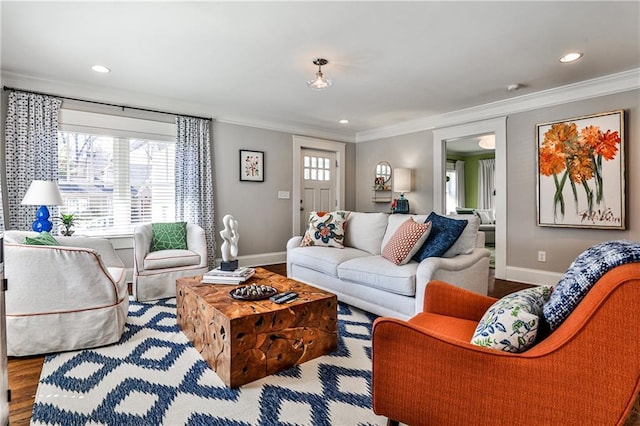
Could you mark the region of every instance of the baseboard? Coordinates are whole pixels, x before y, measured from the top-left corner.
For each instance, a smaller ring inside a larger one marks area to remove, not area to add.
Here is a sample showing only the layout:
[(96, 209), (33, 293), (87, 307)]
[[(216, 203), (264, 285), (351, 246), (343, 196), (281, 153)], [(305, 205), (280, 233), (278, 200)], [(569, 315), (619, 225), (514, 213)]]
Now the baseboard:
[(560, 273), (524, 268), (509, 266), (506, 267), (506, 280), (528, 284), (539, 285), (556, 285), (563, 275), (564, 274)]
[[(238, 256), (239, 264), (241, 266), (257, 266), (274, 264), (281, 263), (286, 263), (286, 251), (281, 252), (264, 253), (253, 255), (242, 256)], [(216, 259), (216, 263), (220, 263), (221, 259)]]

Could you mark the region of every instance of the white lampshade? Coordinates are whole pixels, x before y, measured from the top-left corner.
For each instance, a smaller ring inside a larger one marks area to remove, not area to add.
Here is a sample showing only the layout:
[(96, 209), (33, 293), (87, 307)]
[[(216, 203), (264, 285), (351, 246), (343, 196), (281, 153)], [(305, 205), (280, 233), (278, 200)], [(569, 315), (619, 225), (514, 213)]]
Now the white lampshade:
[(64, 203), (56, 181), (33, 180), (31, 183), (21, 203), (23, 205), (61, 205)]
[(406, 193), (411, 191), (411, 169), (397, 168), (393, 170), (393, 183), (394, 191), (401, 193)]

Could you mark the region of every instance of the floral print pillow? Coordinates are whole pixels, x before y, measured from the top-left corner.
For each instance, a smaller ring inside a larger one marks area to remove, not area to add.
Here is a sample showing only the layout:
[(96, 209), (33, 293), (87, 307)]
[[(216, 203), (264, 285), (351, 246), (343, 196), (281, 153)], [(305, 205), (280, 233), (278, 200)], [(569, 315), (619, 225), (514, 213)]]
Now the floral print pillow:
[(542, 315), (542, 307), (549, 298), (553, 288), (552, 286), (539, 286), (519, 291), (506, 296), (496, 302), (489, 308), (480, 321), (470, 342), (475, 345), (496, 349), (508, 352), (523, 352), (534, 345)]
[(342, 248), (344, 247), (344, 229), (348, 211), (320, 212), (313, 211), (310, 215), (306, 232), (301, 242), (300, 246), (320, 246)]

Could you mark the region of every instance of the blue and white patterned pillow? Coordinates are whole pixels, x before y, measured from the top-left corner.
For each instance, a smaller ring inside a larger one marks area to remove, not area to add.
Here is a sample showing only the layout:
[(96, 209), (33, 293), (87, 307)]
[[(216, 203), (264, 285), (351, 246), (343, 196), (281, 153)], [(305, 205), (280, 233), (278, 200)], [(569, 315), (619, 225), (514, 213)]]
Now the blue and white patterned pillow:
[(571, 313), (597, 281), (607, 272), (617, 266), (627, 263), (640, 262), (640, 243), (622, 240), (603, 242), (593, 246), (579, 255), (570, 266), (556, 286), (552, 295), (543, 308), (544, 316), (552, 330), (556, 329)]
[(539, 286), (512, 293), (502, 298), (492, 305), (483, 316), (478, 325), (471, 340), (472, 344), (508, 352), (522, 352), (532, 347), (535, 343), (539, 326), (541, 320), (543, 304), (547, 301), (552, 291), (552, 286)]

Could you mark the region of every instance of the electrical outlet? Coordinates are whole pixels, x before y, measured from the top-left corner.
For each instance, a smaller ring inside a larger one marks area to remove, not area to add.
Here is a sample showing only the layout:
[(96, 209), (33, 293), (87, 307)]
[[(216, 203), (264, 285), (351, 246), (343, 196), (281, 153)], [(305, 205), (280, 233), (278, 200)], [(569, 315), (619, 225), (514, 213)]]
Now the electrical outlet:
[(538, 251), (538, 261), (541, 262), (546, 262), (546, 252), (544, 251)]

